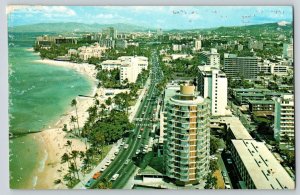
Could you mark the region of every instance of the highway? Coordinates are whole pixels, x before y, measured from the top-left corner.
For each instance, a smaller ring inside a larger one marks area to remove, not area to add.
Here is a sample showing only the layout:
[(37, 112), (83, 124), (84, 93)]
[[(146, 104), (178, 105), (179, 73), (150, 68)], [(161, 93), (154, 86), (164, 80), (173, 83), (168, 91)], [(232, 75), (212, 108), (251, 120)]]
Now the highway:
[[(142, 152), (143, 148), (149, 141), (150, 133), (153, 128), (153, 114), (158, 111), (153, 110), (156, 108), (158, 101), (158, 97), (160, 93), (157, 89), (156, 84), (161, 80), (162, 74), (158, 62), (158, 57), (156, 52), (153, 52), (151, 58), (152, 64), (150, 74), (150, 85), (138, 109), (134, 119), (135, 128), (128, 138), (124, 139), (124, 144), (115, 158), (111, 163), (104, 171), (99, 179), (91, 185), (90, 189), (98, 188), (99, 183), (104, 180), (112, 182), (112, 188), (117, 189), (121, 189), (127, 182), (130, 177), (134, 172), (137, 168), (137, 166), (133, 160), (133, 158), (136, 154), (137, 150), (141, 150), (139, 151)], [(114, 181), (111, 180), (114, 174), (119, 174), (118, 178)], [(123, 146), (128, 144), (128, 148), (126, 150)]]

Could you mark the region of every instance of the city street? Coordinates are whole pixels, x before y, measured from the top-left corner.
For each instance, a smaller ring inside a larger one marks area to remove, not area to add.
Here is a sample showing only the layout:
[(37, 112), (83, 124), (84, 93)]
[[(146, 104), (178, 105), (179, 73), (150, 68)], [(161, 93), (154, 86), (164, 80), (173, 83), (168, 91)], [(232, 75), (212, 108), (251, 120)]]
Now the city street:
[[(150, 136), (149, 134), (152, 130), (153, 124), (152, 120), (154, 112), (154, 108), (158, 107), (157, 106), (158, 100), (157, 94), (159, 93), (155, 87), (156, 83), (160, 80), (161, 76), (157, 59), (157, 55), (155, 52), (152, 57), (152, 69), (150, 73), (150, 85), (148, 89), (146, 87), (146, 93), (138, 109), (134, 119), (135, 123), (135, 127), (133, 133), (126, 139), (124, 139), (124, 143), (118, 154), (108, 167), (104, 171), (97, 181), (92, 184), (90, 188), (97, 188), (99, 183), (104, 180), (112, 182), (112, 188), (122, 188), (127, 182), (130, 177), (135, 171), (137, 169), (137, 165), (135, 163), (132, 159), (137, 153), (137, 150), (142, 150), (142, 146), (148, 144)], [(115, 174), (119, 174), (115, 181), (110, 181)], [(128, 148), (126, 150), (123, 146), (128, 144)], [(98, 169), (94, 171), (99, 171)]]

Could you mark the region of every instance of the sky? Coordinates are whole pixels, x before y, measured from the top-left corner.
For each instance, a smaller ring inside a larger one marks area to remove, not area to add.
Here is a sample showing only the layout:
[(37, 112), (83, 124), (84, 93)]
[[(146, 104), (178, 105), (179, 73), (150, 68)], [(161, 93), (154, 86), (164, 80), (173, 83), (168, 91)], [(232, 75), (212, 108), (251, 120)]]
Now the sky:
[(15, 26), (40, 23), (69, 22), (75, 22), (93, 24), (93, 23), (106, 24), (122, 23), (135, 25), (152, 28), (173, 29), (186, 29), (209, 28), (224, 26), (238, 26), (255, 24), (270, 23), (282, 21), (292, 22), (293, 18), (293, 10), (291, 6), (155, 6), (95, 6), (8, 6), (6, 12), (8, 15), (8, 26)]

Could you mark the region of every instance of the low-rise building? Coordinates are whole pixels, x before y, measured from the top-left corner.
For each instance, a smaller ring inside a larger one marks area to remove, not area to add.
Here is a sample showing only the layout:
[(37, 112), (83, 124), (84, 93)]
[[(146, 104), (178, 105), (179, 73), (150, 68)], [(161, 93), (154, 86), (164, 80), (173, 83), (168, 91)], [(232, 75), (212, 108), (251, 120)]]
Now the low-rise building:
[(89, 60), (88, 59), (93, 57), (98, 58), (100, 59), (102, 55), (107, 49), (106, 47), (102, 47), (97, 43), (94, 44), (90, 46), (83, 46), (78, 48), (78, 52), (79, 58), (85, 61)]
[(232, 140), (231, 154), (235, 165), (239, 173), (245, 184), (247, 189), (295, 189), (295, 183), (294, 181), (269, 150), (264, 143), (253, 140)]
[(266, 112), (271, 111), (269, 112), (274, 112), (274, 109), (275, 105), (274, 101), (270, 100), (250, 100), (248, 101), (249, 103), (249, 110), (251, 113), (256, 112)]

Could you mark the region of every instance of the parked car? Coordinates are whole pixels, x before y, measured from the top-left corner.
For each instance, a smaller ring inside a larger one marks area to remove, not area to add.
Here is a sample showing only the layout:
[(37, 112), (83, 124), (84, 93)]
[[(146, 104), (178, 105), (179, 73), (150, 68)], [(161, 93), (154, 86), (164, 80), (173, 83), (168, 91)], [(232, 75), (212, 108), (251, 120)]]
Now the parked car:
[(225, 185), (225, 189), (231, 189), (231, 186), (227, 184)]
[(96, 172), (93, 176), (93, 180), (94, 178), (95, 180), (99, 178), (101, 175), (101, 173), (100, 172)]
[(111, 180), (114, 181), (119, 177), (119, 174), (114, 174)]
[(127, 144), (125, 144), (124, 147), (124, 149), (127, 149), (129, 145)]
[(91, 186), (95, 181), (95, 179), (91, 178), (85, 185), (85, 187), (91, 187)]

